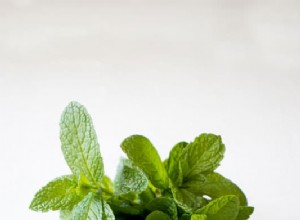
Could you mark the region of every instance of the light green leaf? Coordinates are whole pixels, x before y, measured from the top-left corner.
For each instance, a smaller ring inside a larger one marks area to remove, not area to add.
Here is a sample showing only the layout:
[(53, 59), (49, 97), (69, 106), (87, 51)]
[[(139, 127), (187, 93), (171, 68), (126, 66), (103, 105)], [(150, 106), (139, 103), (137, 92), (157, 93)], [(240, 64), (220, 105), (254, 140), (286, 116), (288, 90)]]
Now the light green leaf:
[(171, 219), (168, 215), (161, 211), (156, 210), (156, 211), (151, 212), (146, 218), (146, 220), (171, 220)]
[(207, 218), (207, 216), (202, 214), (194, 214), (191, 216), (191, 220), (206, 220)]
[(77, 206), (75, 206), (71, 214), (70, 220), (114, 220), (115, 218), (113, 213), (108, 204), (94, 193), (90, 192)]
[(177, 212), (177, 208), (176, 204), (173, 199), (165, 197), (159, 197), (154, 199), (146, 205), (146, 208), (152, 211), (158, 210), (163, 212), (169, 215), (172, 219), (172, 220), (176, 220), (178, 219)]
[(202, 134), (196, 138), (195, 138), (194, 142), (190, 143), (183, 149), (182, 156), (180, 157), (180, 161), (182, 166), (184, 181), (195, 175), (198, 175), (204, 173), (211, 172), (219, 166), (219, 162), (222, 160), (225, 149), (225, 147), (222, 142), (221, 137), (213, 134)]
[(167, 173), (161, 160), (156, 150), (152, 144), (146, 137), (139, 135), (134, 135), (127, 138), (122, 142), (121, 146), (122, 150), (126, 153), (129, 159), (132, 160), (135, 165), (142, 169), (154, 186), (161, 189), (166, 189), (169, 185), (169, 181)]
[(126, 159), (121, 159), (118, 168), (114, 183), (115, 183), (115, 189), (117, 194), (125, 194), (131, 192), (140, 192), (145, 191), (148, 185), (148, 180), (146, 176), (142, 171), (141, 169), (136, 166), (134, 166), (130, 160)]
[(239, 209), (239, 213), (236, 219), (237, 220), (245, 220), (249, 219), (250, 215), (253, 213), (254, 209), (254, 207), (246, 206), (240, 206)]
[(188, 145), (187, 144), (186, 142), (180, 142), (174, 146), (170, 152), (167, 164), (167, 169), (169, 176), (172, 181), (174, 185), (179, 186), (181, 185), (183, 180), (183, 176), (181, 164), (179, 158), (180, 158), (184, 148)]
[(37, 211), (42, 211), (44, 212), (49, 210), (70, 209), (83, 198), (77, 194), (77, 188), (78, 184), (76, 178), (72, 175), (64, 176), (57, 178), (50, 182), (45, 186), (37, 192), (33, 200), (30, 205), (30, 209)]
[(103, 200), (102, 211), (103, 211), (102, 216), (102, 220), (115, 220), (115, 217), (113, 212), (110, 206), (108, 205), (110, 204), (105, 203), (107, 202)]
[(70, 220), (71, 215), (72, 211), (73, 210), (60, 210), (60, 220)]
[(60, 125), (61, 129), (60, 133), (61, 147), (65, 158), (70, 168), (75, 175), (79, 178), (80, 175), (84, 175), (90, 182), (93, 186), (99, 186), (99, 185), (104, 174), (103, 164), (97, 139), (96, 133), (93, 127), (92, 120), (85, 107), (76, 102), (71, 102), (66, 108), (62, 115)]
[(109, 177), (105, 175), (104, 175), (100, 185), (101, 188), (106, 190), (106, 192), (110, 193), (108, 194), (113, 194), (114, 192), (114, 188), (113, 183)]
[(108, 200), (114, 193), (114, 186), (112, 182), (108, 176), (104, 175), (102, 180), (100, 184), (100, 187), (102, 191), (102, 197), (106, 200)]
[(208, 219), (211, 220), (235, 220), (238, 214), (239, 210), (239, 198), (233, 195), (228, 195), (230, 196), (224, 196), (217, 199), (211, 201), (210, 203), (199, 210), (196, 211), (195, 214), (203, 214), (207, 215)]
[(196, 195), (201, 196), (206, 195), (212, 198), (213, 199), (226, 195), (235, 195), (239, 198), (241, 206), (242, 205), (247, 205), (247, 200), (245, 195), (239, 187), (228, 179), (217, 173), (209, 173), (211, 174), (203, 175), (199, 175), (191, 177), (188, 181), (184, 183), (181, 187), (182, 188)]
[(200, 208), (207, 204), (207, 200), (204, 198), (200, 196), (198, 196), (191, 192), (187, 189), (183, 188), (172, 187), (172, 191), (174, 198), (179, 206), (187, 212), (189, 212), (192, 210)]

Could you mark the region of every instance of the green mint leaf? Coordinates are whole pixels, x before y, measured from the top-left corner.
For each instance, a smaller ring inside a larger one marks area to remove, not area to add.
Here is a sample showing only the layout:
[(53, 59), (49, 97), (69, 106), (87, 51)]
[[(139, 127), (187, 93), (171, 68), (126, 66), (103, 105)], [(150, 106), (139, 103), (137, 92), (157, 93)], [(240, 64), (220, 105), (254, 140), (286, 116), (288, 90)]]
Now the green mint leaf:
[(114, 186), (112, 182), (108, 176), (104, 175), (100, 184), (100, 187), (102, 191), (102, 197), (106, 200), (108, 200), (114, 193)]
[(202, 134), (196, 138), (193, 142), (188, 144), (183, 150), (180, 160), (182, 167), (184, 177), (184, 181), (192, 176), (197, 175), (202, 173), (211, 172), (219, 166), (219, 162), (222, 160), (225, 149), (225, 147), (222, 142), (221, 137), (213, 134)]
[(78, 184), (76, 178), (72, 175), (68, 175), (57, 178), (50, 182), (45, 186), (37, 192), (33, 200), (30, 205), (30, 209), (37, 211), (43, 211), (43, 212), (51, 210), (70, 209), (83, 198), (77, 194), (77, 190)]
[(210, 203), (199, 210), (196, 211), (195, 214), (203, 214), (207, 215), (208, 219), (211, 220), (235, 220), (239, 212), (239, 198), (233, 195), (229, 195), (227, 196), (223, 196), (211, 201)]
[(146, 218), (146, 220), (171, 220), (171, 219), (168, 215), (161, 211), (156, 210), (156, 211), (151, 212)]
[(143, 205), (138, 203), (138, 201), (132, 201), (133, 199), (128, 197), (128, 195), (115, 195), (108, 200), (108, 202), (114, 213), (121, 214), (119, 213), (131, 215), (137, 216), (135, 215), (141, 215), (144, 213), (145, 209)]
[(250, 215), (253, 213), (254, 209), (254, 207), (246, 206), (240, 206), (239, 208), (239, 212), (237, 217), (236, 220), (245, 220), (249, 219)]
[(127, 138), (122, 142), (121, 146), (122, 150), (126, 153), (129, 159), (132, 160), (135, 165), (142, 169), (149, 179), (154, 186), (158, 188), (165, 189), (169, 187), (169, 181), (167, 173), (157, 151), (150, 141), (146, 137), (139, 135), (134, 135)]
[(172, 187), (172, 191), (174, 198), (179, 206), (187, 212), (189, 212), (192, 210), (202, 207), (207, 204), (207, 200), (201, 196), (199, 196), (191, 192), (187, 189), (183, 188)]
[(207, 216), (202, 214), (194, 214), (191, 216), (191, 220), (206, 220), (207, 218)]
[(148, 186), (147, 189), (144, 191), (140, 193), (136, 193), (132, 192), (125, 194), (116, 194), (111, 197), (108, 201), (109, 204), (113, 210), (117, 215), (123, 215), (125, 214), (133, 216), (142, 215), (144, 214), (146, 210), (145, 205), (147, 204), (154, 199), (155, 195), (153, 191)]
[(211, 174), (194, 176), (182, 185), (181, 187), (197, 195), (201, 196), (206, 195), (212, 198), (213, 199), (226, 195), (235, 195), (239, 198), (240, 204), (241, 205), (247, 205), (247, 200), (245, 195), (239, 187), (228, 179), (217, 173), (209, 173)]
[(70, 220), (71, 215), (72, 211), (73, 210), (60, 210), (60, 220)]
[(115, 219), (118, 220), (145, 220), (145, 217), (143, 216), (138, 216), (123, 214), (118, 214), (120, 215), (116, 215)]
[(115, 189), (117, 194), (125, 194), (131, 192), (141, 192), (145, 191), (148, 185), (148, 180), (146, 176), (139, 167), (133, 165), (131, 161), (127, 159), (121, 159), (118, 168), (114, 183), (115, 183)]
[(113, 213), (110, 207), (105, 201), (98, 197), (95, 193), (91, 192), (89, 194), (85, 196), (83, 200), (75, 206), (71, 214), (70, 219), (71, 220), (114, 220), (115, 218)]
[(171, 217), (172, 220), (176, 220), (178, 219), (177, 212), (177, 208), (176, 204), (173, 199), (165, 197), (159, 197), (154, 199), (146, 205), (146, 208), (151, 211), (155, 211), (156, 210), (161, 211), (167, 214)]
[(107, 202), (105, 201), (103, 201), (102, 210), (102, 220), (115, 220), (115, 217), (113, 212), (111, 208)]
[(179, 158), (181, 157), (183, 150), (188, 144), (185, 142), (180, 142), (174, 146), (170, 152), (169, 157), (166, 164), (167, 164), (167, 169), (169, 176), (172, 181), (174, 185), (179, 186), (182, 184), (183, 178), (182, 167)]
[(98, 186), (104, 174), (103, 164), (97, 139), (96, 133), (93, 127), (92, 120), (85, 107), (76, 102), (71, 102), (66, 108), (62, 115), (60, 125), (61, 129), (60, 134), (61, 145), (64, 156), (70, 168), (75, 175), (79, 178), (80, 175), (84, 175), (93, 185)]
[(181, 220), (190, 220), (191, 219), (191, 215), (186, 213), (182, 214), (184, 215), (180, 215), (182, 216), (178, 219)]
[(140, 198), (142, 204), (146, 204), (150, 202), (151, 200), (155, 198), (155, 191), (153, 191), (149, 184), (145, 191), (144, 191), (139, 194), (139, 198)]

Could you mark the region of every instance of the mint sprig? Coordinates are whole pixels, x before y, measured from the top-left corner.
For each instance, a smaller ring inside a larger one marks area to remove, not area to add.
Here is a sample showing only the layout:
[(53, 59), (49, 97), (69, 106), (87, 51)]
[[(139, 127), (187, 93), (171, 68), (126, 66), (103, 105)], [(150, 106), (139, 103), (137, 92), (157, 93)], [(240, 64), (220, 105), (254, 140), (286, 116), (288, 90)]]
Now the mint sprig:
[(91, 118), (86, 110), (83, 106), (76, 102), (71, 102), (66, 108), (62, 115), (61, 119), (60, 128), (61, 128), (60, 132), (61, 148), (65, 158), (73, 174), (77, 176), (84, 175), (90, 183), (96, 187), (98, 187), (104, 174), (103, 162), (101, 156), (96, 134), (95, 130), (94, 130)]
[(61, 148), (67, 163), (72, 171), (73, 175), (60, 177), (49, 183), (39, 191), (38, 191), (30, 205), (31, 209), (37, 211), (61, 210), (61, 219), (68, 220), (83, 220), (102, 219), (112, 220), (115, 219), (112, 211), (104, 199), (113, 194), (110, 185), (110, 180), (104, 176), (104, 167), (95, 130), (94, 129), (91, 118), (84, 106), (76, 102), (71, 102), (66, 108), (61, 116), (60, 129)]
[(30, 205), (30, 210), (39, 211), (60, 210), (60, 220), (124, 220), (128, 219), (165, 220), (244, 220), (248, 219), (255, 209), (248, 205), (246, 196), (238, 186), (228, 179), (215, 171), (224, 157), (225, 147), (220, 136), (212, 134), (201, 134), (192, 142), (180, 142), (171, 149), (168, 158), (162, 161), (156, 149), (149, 139), (141, 135), (133, 135), (125, 139), (121, 144), (121, 148), (129, 157), (121, 160), (113, 183), (104, 173), (104, 168), (96, 133), (90, 116), (84, 106), (76, 102), (71, 102), (66, 108), (61, 116), (60, 131), (61, 148), (67, 163), (72, 173), (52, 180), (38, 191)]

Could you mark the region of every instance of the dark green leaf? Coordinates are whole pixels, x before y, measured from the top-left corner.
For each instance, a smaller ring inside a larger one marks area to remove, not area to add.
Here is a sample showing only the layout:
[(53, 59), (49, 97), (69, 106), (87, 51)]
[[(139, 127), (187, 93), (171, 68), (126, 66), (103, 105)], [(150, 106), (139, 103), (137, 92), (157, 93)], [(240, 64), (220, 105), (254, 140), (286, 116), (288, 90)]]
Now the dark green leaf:
[(153, 199), (151, 202), (146, 205), (146, 208), (152, 211), (158, 210), (163, 212), (169, 215), (170, 216), (172, 220), (176, 220), (178, 219), (177, 212), (177, 208), (176, 204), (173, 199), (165, 197), (160, 197)]
[(149, 186), (148, 186), (145, 191), (144, 191), (139, 194), (139, 199), (140, 197), (141, 204), (146, 204), (150, 202), (151, 200), (155, 198), (155, 194)]
[(236, 219), (237, 220), (245, 220), (249, 219), (250, 215), (253, 213), (254, 209), (253, 207), (247, 206), (240, 206), (239, 211), (239, 213)]
[(231, 195), (227, 196), (224, 196), (217, 199), (211, 201), (210, 203), (194, 213), (197, 214), (203, 214), (207, 215), (208, 219), (211, 220), (235, 220), (238, 214), (239, 210), (239, 201), (238, 197)]
[(203, 175), (198, 175), (191, 177), (188, 181), (184, 183), (181, 187), (196, 195), (201, 196), (206, 195), (212, 198), (213, 199), (226, 195), (235, 195), (239, 198), (241, 206), (242, 205), (247, 205), (247, 200), (245, 196), (245, 195), (237, 185), (233, 183), (228, 179), (217, 173), (209, 173), (211, 174)]
[[(111, 197), (108, 202), (114, 213), (119, 214), (138, 215), (142, 215), (145, 211), (145, 207), (141, 204), (139, 204), (139, 201), (132, 201), (133, 199), (125, 195), (119, 196), (121, 195), (117, 195), (112, 197)], [(135, 198), (138, 199), (138, 197)]]
[(168, 215), (163, 212), (159, 211), (154, 211), (150, 213), (146, 218), (146, 220), (171, 220), (171, 219)]
[(190, 220), (191, 219), (191, 215), (190, 214), (186, 214), (186, 213), (182, 215), (181, 216), (179, 219), (180, 220)]

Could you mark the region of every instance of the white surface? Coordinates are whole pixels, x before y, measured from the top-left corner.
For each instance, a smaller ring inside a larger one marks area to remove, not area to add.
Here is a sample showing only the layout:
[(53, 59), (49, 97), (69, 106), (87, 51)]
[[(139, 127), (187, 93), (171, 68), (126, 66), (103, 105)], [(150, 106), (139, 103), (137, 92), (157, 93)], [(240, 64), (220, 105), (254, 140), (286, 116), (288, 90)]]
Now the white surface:
[(189, 141), (202, 132), (220, 133), (228, 149), (219, 171), (237, 183), (245, 192), (251, 205), (255, 206), (254, 220), (300, 219), (299, 201), (300, 195), (299, 187), (300, 125), (300, 6), (299, 1), (181, 1), (116, 1), (16, 0), (10, 1), (0, 0), (0, 133), (1, 147), (0, 166), (1, 180), (0, 219), (58, 219), (57, 213), (35, 213), (27, 209), (35, 192), (50, 180), (69, 171), (61, 153), (58, 134), (60, 114), (69, 101), (76, 100), (85, 105), (92, 116), (99, 138), (106, 171), (112, 178), (121, 152), (119, 145), (123, 138), (135, 133), (143, 134), (150, 138), (164, 159), (174, 143), (184, 140)]

